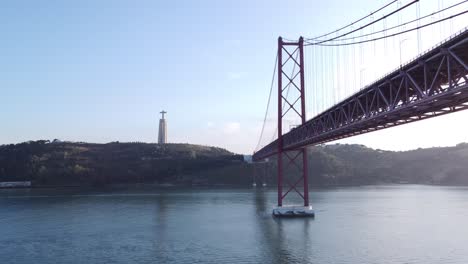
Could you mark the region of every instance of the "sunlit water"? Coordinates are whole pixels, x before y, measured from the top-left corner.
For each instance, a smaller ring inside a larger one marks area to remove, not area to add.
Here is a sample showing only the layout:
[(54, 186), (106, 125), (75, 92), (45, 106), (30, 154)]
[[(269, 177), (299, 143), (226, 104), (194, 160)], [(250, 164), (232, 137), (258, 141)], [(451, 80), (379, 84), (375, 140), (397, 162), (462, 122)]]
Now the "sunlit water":
[(429, 186), (376, 186), (311, 190), (311, 199), (316, 212), (316, 219), (275, 219), (270, 215), (277, 195), (274, 190), (263, 191), (250, 189), (130, 189), (87, 191), (74, 189), (52, 190), (0, 190), (0, 263), (277, 263), (468, 263), (468, 188)]

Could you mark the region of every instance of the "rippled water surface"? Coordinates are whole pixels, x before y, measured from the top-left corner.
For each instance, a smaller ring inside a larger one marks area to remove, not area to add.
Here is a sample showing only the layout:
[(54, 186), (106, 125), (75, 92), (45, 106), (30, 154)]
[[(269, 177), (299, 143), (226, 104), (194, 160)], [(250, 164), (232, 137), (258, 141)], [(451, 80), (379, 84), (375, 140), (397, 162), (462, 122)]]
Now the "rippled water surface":
[(276, 195), (275, 190), (213, 189), (162, 189), (143, 188), (96, 190), (80, 190), (74, 189), (52, 190), (42, 189), (0, 190), (0, 263), (351, 263), (468, 263), (468, 188), (420, 186), (407, 186), (355, 187), (311, 190), (311, 199), (317, 215), (315, 219), (274, 219), (271, 215)]

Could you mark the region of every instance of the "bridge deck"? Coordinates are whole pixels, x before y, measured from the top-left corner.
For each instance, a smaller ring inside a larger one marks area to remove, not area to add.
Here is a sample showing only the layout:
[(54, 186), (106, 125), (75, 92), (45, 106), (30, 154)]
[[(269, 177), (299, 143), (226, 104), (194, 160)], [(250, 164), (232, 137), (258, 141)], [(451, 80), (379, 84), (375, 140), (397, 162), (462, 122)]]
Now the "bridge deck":
[[(298, 127), (283, 135), (283, 150), (294, 150), (310, 145), (318, 144), (408, 123), (458, 111), (468, 109), (468, 31), (466, 30), (451, 38), (405, 65), (368, 86)], [(256, 161), (274, 155), (278, 152), (278, 141), (277, 139), (254, 154), (253, 159)]]

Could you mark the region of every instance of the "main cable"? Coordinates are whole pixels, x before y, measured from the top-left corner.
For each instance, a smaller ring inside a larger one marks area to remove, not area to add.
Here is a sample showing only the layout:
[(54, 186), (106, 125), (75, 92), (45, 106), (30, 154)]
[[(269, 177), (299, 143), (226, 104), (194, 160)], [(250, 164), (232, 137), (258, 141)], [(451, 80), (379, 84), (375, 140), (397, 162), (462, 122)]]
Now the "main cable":
[(448, 20), (464, 14), (468, 12), (468, 10), (464, 11), (456, 14), (436, 21), (419, 26), (406, 30), (402, 31), (392, 34), (372, 39), (354, 42), (335, 44), (325, 44), (309, 43), (303, 45), (305, 46), (317, 45), (320, 46), (345, 46), (358, 44), (363, 43), (380, 40), (383, 39), (399, 35), (413, 31), (419, 29)]
[(273, 74), (271, 82), (270, 88), (267, 105), (263, 123), (259, 139), (256, 147), (255, 150), (258, 150), (259, 146), (260, 146), (264, 131), (268, 113), (273, 87), (276, 74), (276, 71), (278, 63), (278, 52), (276, 55), (275, 61)]
[(394, 3), (398, 1), (396, 0), (393, 1), (380, 8), (375, 11), (371, 12), (370, 14), (355, 21), (345, 26), (333, 31), (326, 34), (321, 35), (307, 40), (315, 40), (332, 34), (340, 31), (357, 23), (382, 10)]
[(397, 9), (390, 13), (380, 18), (362, 26), (356, 29), (350, 31), (339, 36), (324, 40), (320, 40), (312, 44), (319, 44), (331, 41), (348, 35), (365, 28), (378, 22), (401, 11), (402, 10), (420, 1), (418, 0), (414, 0), (406, 5)]
[[(368, 33), (363, 35), (346, 38), (342, 38), (331, 41), (337, 42), (338, 41), (352, 40), (355, 39), (369, 36), (384, 32), (407, 25), (426, 18), (442, 12), (462, 4), (468, 2), (468, 0), (465, 0), (448, 7), (419, 18), (410, 21), (388, 28), (379, 31)], [(314, 44), (313, 42), (309, 42), (306, 44)]]

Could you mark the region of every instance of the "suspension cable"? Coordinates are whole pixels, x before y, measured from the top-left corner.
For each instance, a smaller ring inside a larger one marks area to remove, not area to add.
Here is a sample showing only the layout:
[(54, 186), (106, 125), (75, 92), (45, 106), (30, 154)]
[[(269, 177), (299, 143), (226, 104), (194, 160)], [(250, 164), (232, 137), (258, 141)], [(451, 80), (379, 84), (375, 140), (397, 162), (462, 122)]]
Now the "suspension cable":
[(305, 46), (315, 45), (322, 46), (345, 46), (358, 44), (363, 43), (380, 40), (383, 39), (396, 36), (429, 26), (457, 17), (466, 13), (468, 13), (468, 9), (464, 11), (456, 14), (449, 17), (448, 17), (429, 23), (406, 30), (402, 31), (392, 34), (381, 37), (365, 40), (353, 42), (336, 44), (325, 44), (309, 43), (303, 45)]
[(268, 113), (271, 97), (274, 83), (278, 61), (278, 52), (275, 59), (274, 69), (270, 87), (270, 88), (267, 105), (265, 114), (261, 131), (259, 139), (256, 147), (255, 150), (258, 150), (259, 146), (260, 146), (264, 131)]
[(406, 8), (420, 1), (418, 0), (414, 0), (406, 5), (397, 9), (390, 13), (378, 19), (364, 25), (356, 29), (352, 30), (348, 32), (332, 38), (324, 40), (320, 40), (312, 44), (320, 44), (338, 39), (339, 38), (346, 36), (360, 30), (365, 28), (378, 22), (397, 13)]
[(315, 37), (306, 40), (316, 40), (322, 37), (324, 37), (340, 31), (353, 25), (356, 23), (357, 23), (382, 10), (394, 3), (398, 1), (396, 0), (393, 1), (378, 9), (372, 12), (368, 15), (357, 20), (345, 26), (331, 32)]
[[(468, 2), (468, 0), (464, 0), (453, 5), (438, 11), (432, 13), (427, 15), (401, 24), (388, 28), (379, 31), (368, 33), (363, 35), (346, 38), (342, 38), (334, 40), (331, 41), (335, 42), (349, 40), (353, 40), (359, 38), (361, 38), (373, 35), (384, 32), (407, 25), (426, 18), (442, 12), (462, 4)], [(314, 42), (309, 42), (306, 44), (311, 44)]]

